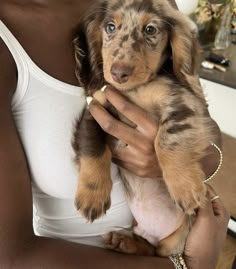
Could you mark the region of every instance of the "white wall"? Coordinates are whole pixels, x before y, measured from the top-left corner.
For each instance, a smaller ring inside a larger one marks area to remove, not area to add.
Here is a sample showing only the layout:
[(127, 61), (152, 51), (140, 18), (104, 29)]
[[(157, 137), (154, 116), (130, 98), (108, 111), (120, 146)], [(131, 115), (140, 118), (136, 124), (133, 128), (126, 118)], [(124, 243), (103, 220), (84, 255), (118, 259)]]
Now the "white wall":
[(218, 124), (222, 132), (226, 133), (232, 136), (236, 137), (236, 90), (226, 86), (212, 82), (207, 80), (201, 79), (201, 83), (204, 90), (205, 96), (206, 94), (206, 99), (209, 105), (209, 110), (212, 117)]

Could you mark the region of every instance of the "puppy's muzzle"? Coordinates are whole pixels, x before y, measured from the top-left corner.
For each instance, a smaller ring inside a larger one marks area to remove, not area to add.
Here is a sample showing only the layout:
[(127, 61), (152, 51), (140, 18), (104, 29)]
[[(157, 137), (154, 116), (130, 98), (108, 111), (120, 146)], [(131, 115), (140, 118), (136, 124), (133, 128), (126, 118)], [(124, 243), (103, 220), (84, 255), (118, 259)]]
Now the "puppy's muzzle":
[(116, 63), (112, 65), (111, 70), (111, 74), (114, 81), (120, 84), (122, 84), (128, 82), (129, 78), (132, 76), (134, 69), (133, 67), (123, 64), (118, 64)]

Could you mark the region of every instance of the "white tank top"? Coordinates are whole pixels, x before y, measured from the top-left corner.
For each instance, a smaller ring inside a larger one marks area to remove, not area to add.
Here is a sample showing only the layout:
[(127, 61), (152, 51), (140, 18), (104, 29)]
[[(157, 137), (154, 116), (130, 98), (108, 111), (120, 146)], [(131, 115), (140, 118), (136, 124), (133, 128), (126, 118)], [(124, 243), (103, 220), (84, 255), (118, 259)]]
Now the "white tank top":
[(116, 166), (112, 164), (112, 171), (113, 187), (111, 196), (112, 200), (111, 207), (105, 216), (97, 220), (92, 224), (88, 224), (84, 218), (76, 211), (73, 202), (76, 188), (77, 172), (73, 162), (74, 154), (71, 146), (71, 142), (73, 130), (73, 125), (76, 119), (80, 116), (85, 105), (85, 98), (83, 88), (67, 84), (52, 77), (39, 68), (30, 58), (20, 44), (6, 26), (0, 20), (0, 36), (6, 44), (16, 63), (18, 74), (18, 81), (17, 88), (12, 100), (12, 111), (17, 128), (26, 154), (32, 178), (32, 185), (34, 208), (34, 226), (36, 234), (49, 237), (59, 238), (75, 242), (103, 247), (101, 235), (111, 230), (130, 227), (132, 222), (132, 217), (126, 201), (124, 189)]

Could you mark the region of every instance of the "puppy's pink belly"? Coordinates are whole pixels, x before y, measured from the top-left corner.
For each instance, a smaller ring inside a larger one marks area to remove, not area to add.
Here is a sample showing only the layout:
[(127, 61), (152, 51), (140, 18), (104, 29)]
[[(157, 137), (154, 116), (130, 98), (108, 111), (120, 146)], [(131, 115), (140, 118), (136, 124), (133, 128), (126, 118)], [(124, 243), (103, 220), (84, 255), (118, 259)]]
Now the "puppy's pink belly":
[(165, 238), (171, 234), (180, 227), (183, 221), (184, 216), (183, 211), (174, 204), (169, 195), (163, 180), (161, 179), (148, 179), (138, 178), (126, 173), (125, 178), (127, 179), (132, 190), (132, 195), (128, 199), (130, 208), (133, 215), (138, 224), (134, 231), (136, 233), (144, 238), (154, 245), (157, 245), (159, 241)]

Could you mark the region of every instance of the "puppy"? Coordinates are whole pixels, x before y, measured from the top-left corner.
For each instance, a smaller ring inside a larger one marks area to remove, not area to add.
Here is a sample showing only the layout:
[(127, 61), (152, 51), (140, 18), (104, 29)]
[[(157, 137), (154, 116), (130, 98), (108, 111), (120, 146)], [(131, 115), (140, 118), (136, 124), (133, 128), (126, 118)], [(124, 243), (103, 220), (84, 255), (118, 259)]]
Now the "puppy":
[[(128, 120), (114, 110), (104, 99), (101, 92), (96, 92), (105, 85), (110, 85), (117, 89), (130, 100), (148, 112), (150, 116), (156, 119), (158, 130), (154, 145), (156, 154), (163, 172), (163, 179), (145, 179), (137, 176), (124, 169), (120, 168), (125, 187), (130, 208), (137, 223), (134, 229), (135, 237), (130, 237), (117, 233), (110, 233), (106, 238), (107, 247), (123, 252), (136, 254), (169, 256), (183, 252), (187, 236), (191, 227), (196, 209), (204, 206), (206, 199), (206, 187), (203, 182), (205, 176), (199, 161), (205, 156), (210, 143), (216, 141), (215, 124), (209, 115), (206, 102), (199, 81), (197, 73), (198, 45), (196, 32), (190, 19), (176, 10), (165, 0), (103, 0), (97, 2), (90, 12), (82, 22), (75, 42), (76, 72), (80, 85), (85, 88), (87, 96), (93, 96), (102, 102), (104, 106), (121, 120), (132, 125)], [(82, 117), (76, 126), (73, 145), (79, 169), (79, 177), (75, 200), (75, 204), (80, 213), (91, 222), (103, 215), (110, 206), (110, 194), (112, 186), (110, 167), (112, 157), (109, 144), (110, 138), (100, 127), (92, 117), (87, 107)]]

